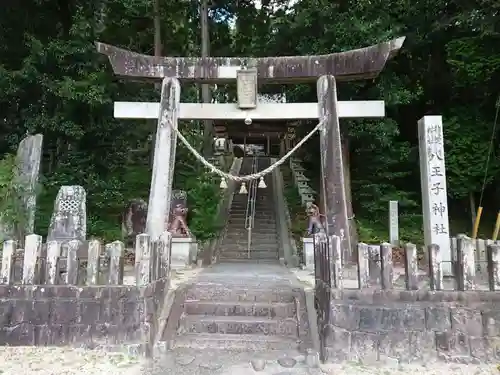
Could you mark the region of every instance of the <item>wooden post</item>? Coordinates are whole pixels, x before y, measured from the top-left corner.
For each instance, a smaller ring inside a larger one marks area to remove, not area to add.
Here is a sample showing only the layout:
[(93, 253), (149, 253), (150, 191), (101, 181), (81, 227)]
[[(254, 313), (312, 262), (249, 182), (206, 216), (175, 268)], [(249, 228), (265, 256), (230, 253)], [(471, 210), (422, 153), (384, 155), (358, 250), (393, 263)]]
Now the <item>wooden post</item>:
[(404, 248), (405, 252), (405, 272), (406, 286), (407, 290), (418, 290), (418, 264), (417, 249), (416, 245), (411, 243), (407, 243)]
[(100, 257), (102, 250), (102, 243), (98, 240), (91, 240), (88, 244), (87, 272), (86, 283), (88, 285), (96, 285), (99, 283), (100, 263)]
[(120, 241), (115, 241), (110, 244), (106, 244), (106, 253), (110, 256), (109, 269), (109, 275), (108, 284), (113, 285), (120, 285), (123, 283), (124, 263), (123, 264), (124, 258), (123, 260), (125, 245)]
[(341, 138), (340, 131), (339, 118), (337, 110), (337, 100), (336, 83), (335, 76), (321, 76), (317, 83), (317, 89), (319, 113), (319, 120), (325, 122), (320, 130), (320, 147), (322, 176), (321, 181), (321, 204), (320, 211), (326, 215), (326, 223), (325, 228), (328, 236), (335, 235), (340, 238), (340, 242), (343, 261), (346, 263), (352, 260), (352, 252), (349, 225), (347, 211), (347, 201), (345, 188)]
[(14, 267), (16, 258), (17, 242), (13, 240), (8, 240), (3, 243), (2, 258), (1, 272), (0, 283), (2, 284), (6, 284), (10, 285), (14, 283)]
[(384, 243), (380, 245), (380, 251), (381, 273), (381, 285), (382, 289), (393, 289), (393, 273), (392, 250), (392, 245), (389, 243)]
[(35, 234), (31, 234), (25, 237), (25, 245), (24, 256), (23, 269), (22, 284), (36, 284), (38, 281), (39, 273), (37, 269), (37, 264), (38, 259), (41, 254), (42, 242), (42, 237)]
[(152, 270), (152, 249), (150, 237), (148, 234), (140, 234), (136, 236), (135, 251), (136, 258), (135, 261), (135, 266), (136, 286), (143, 286), (149, 284), (152, 280), (151, 276)]
[(175, 132), (172, 127), (177, 128), (178, 119), (177, 119), (180, 100), (180, 86), (178, 80), (174, 78), (165, 77), (163, 80), (160, 107), (156, 137), (154, 158), (146, 227), (148, 233), (153, 241), (158, 239), (163, 232), (169, 215), (171, 200), (177, 138)]
[(369, 264), (369, 249), (367, 244), (363, 243), (358, 243), (358, 283), (359, 289), (368, 288), (370, 283)]

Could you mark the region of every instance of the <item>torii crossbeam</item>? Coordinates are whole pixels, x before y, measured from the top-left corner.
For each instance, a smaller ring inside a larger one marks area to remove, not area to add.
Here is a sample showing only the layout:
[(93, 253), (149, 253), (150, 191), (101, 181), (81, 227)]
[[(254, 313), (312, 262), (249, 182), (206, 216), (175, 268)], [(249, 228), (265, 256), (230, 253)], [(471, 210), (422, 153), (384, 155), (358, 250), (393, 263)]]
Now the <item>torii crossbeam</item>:
[[(279, 119), (286, 119), (293, 115), (294, 119), (317, 118), (324, 124), (320, 134), (321, 163), (322, 167), (321, 208), (327, 219), (326, 231), (328, 235), (337, 235), (341, 240), (341, 250), (344, 262), (351, 253), (348, 207), (344, 183), (339, 117), (380, 117), (384, 115), (383, 102), (337, 102), (336, 82), (369, 79), (375, 78), (381, 72), (388, 60), (397, 54), (406, 38), (403, 37), (359, 49), (344, 52), (313, 56), (292, 56), (253, 58), (249, 57), (156, 57), (137, 53), (99, 42), (96, 43), (97, 50), (108, 57), (115, 74), (129, 79), (163, 81), (161, 103), (138, 103), (122, 102), (115, 103), (115, 117), (128, 118), (158, 118), (158, 129), (156, 139), (152, 181), (147, 222), (147, 230), (153, 239), (157, 239), (163, 231), (163, 224), (169, 213), (173, 171), (165, 170), (175, 159), (175, 136), (166, 122), (176, 123), (180, 119), (246, 119)], [(308, 82), (318, 80), (318, 103), (304, 103), (269, 105), (257, 102), (257, 83), (293, 83)], [(238, 104), (207, 104), (179, 103), (180, 82), (223, 83), (236, 80), (238, 84)], [(240, 76), (246, 79), (246, 90), (241, 91), (247, 96), (240, 102)]]
[(349, 51), (324, 55), (304, 56), (283, 56), (254, 58), (248, 57), (158, 57), (136, 53), (117, 47), (99, 42), (96, 43), (97, 50), (108, 57), (114, 72), (118, 76), (143, 80), (160, 80), (164, 77), (174, 77), (181, 81), (191, 81), (211, 83), (221, 83), (236, 79), (236, 72), (244, 66), (257, 68), (259, 82), (266, 83), (278, 83), (308, 81), (313, 81), (323, 75), (334, 75), (337, 81), (349, 81), (375, 78), (383, 69), (387, 61), (397, 54), (406, 37), (401, 37), (396, 39), (367, 47)]

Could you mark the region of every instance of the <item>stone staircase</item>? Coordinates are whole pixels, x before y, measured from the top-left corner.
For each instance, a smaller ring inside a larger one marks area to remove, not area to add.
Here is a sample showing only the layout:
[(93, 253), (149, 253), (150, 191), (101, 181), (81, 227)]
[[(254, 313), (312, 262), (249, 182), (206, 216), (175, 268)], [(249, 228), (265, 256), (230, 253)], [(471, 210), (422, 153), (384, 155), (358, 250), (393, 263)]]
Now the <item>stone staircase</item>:
[[(273, 353), (277, 352), (296, 353), (311, 346), (308, 317), (303, 287), (289, 270), (278, 262), (278, 251), (279, 245), (276, 225), (271, 178), (266, 179), (267, 189), (258, 189), (256, 204), (255, 223), (253, 230), (249, 257), (245, 217), (248, 195), (235, 192), (226, 229), (226, 235), (219, 251), (219, 263), (203, 269), (190, 284), (185, 286), (177, 304), (176, 323), (172, 328), (173, 339), (168, 339), (170, 347), (175, 350), (207, 351), (214, 350)], [(244, 159), (240, 174), (252, 174), (252, 158)], [(261, 158), (257, 167), (261, 170), (269, 165), (269, 158)]]
[(187, 287), (184, 298), (183, 309), (177, 328), (177, 332), (172, 348), (213, 349), (244, 351), (296, 351), (308, 345), (309, 337), (304, 290), (293, 279), (290, 272), (284, 267), (278, 264), (226, 263), (212, 266), (199, 275), (197, 281)]
[[(234, 195), (226, 229), (226, 234), (219, 251), (219, 258), (221, 262), (229, 261), (233, 262), (237, 261), (270, 262), (277, 262), (279, 257), (279, 246), (273, 198), (273, 185), (270, 177), (268, 176), (265, 181), (267, 186), (265, 189), (257, 189), (255, 208), (254, 224), (251, 232), (250, 251), (248, 249), (248, 231), (246, 228), (246, 213), (249, 194), (239, 194), (237, 189)], [(240, 174), (246, 175), (252, 173), (252, 158), (246, 158), (243, 162)], [(270, 158), (259, 158), (258, 163), (258, 171), (262, 170), (269, 166)]]

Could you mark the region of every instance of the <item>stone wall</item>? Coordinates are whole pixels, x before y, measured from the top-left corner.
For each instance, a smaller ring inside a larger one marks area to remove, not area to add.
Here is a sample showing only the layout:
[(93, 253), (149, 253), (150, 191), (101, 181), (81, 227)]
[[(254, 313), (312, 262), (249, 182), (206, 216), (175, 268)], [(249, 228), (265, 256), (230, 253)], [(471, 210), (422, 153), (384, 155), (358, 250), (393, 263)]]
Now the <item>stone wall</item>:
[(349, 360), (376, 361), (428, 362), (436, 359), (463, 363), (492, 362), (500, 359), (500, 294), (487, 291), (420, 291), (388, 290), (334, 290), (331, 296), (330, 320), (332, 324), (325, 327), (325, 354), (327, 361)]
[(96, 347), (100, 346), (109, 347), (149, 343), (155, 333), (156, 325), (156, 313), (165, 293), (166, 279), (159, 279), (146, 286), (86, 286), (52, 285), (35, 286), (23, 285), (0, 285), (0, 345), (16, 346), (21, 345), (67, 345)]
[(0, 272), (0, 345), (67, 345), (97, 347), (137, 348), (147, 354), (153, 347), (158, 328), (158, 312), (162, 307), (169, 283), (170, 272), (171, 234), (166, 232), (156, 241), (152, 241), (147, 233), (136, 236), (135, 246), (134, 285), (124, 285), (124, 244), (119, 241), (104, 245), (97, 240), (91, 240), (85, 244), (77, 239), (67, 242), (50, 241), (43, 245), (41, 236), (34, 234), (26, 236), (24, 249), (18, 249), (15, 241), (6, 241), (3, 245)]

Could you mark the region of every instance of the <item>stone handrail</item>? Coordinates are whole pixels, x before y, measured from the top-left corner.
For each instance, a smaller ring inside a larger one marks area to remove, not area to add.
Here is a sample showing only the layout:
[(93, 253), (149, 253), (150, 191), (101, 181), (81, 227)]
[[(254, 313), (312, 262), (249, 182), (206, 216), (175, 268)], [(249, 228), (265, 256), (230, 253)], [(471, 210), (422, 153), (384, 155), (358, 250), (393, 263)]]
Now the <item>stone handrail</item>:
[(298, 159), (292, 158), (290, 161), (290, 168), (292, 172), (293, 180), (301, 198), (302, 205), (306, 206), (308, 202), (314, 203), (317, 192), (311, 188), (310, 184), (310, 180), (304, 174), (305, 170)]
[[(283, 177), (280, 168), (276, 168), (272, 174), (274, 191), (273, 191), (275, 206), (275, 216), (277, 220), (278, 236), (281, 244), (280, 249), (280, 259), (283, 259), (285, 264), (293, 267), (298, 265), (299, 261), (297, 247), (294, 238), (290, 235), (291, 227), (292, 226), (289, 212), (285, 197), (283, 196), (284, 186)], [(275, 163), (276, 159), (271, 159), (271, 163)]]
[[(302, 205), (306, 207), (308, 203), (314, 203), (315, 199), (317, 193), (310, 187), (310, 183), (308, 178), (304, 175), (305, 168), (302, 167), (300, 160), (296, 158), (291, 158), (289, 166), (290, 167), (294, 184), (300, 196)], [(309, 268), (311, 263), (310, 254), (310, 244), (309, 246), (304, 242), (302, 245), (302, 259), (300, 259), (300, 263), (304, 264)], [(291, 229), (291, 219), (289, 215), (290, 225), (289, 223)], [(311, 264), (314, 264), (313, 259)]]
[[(210, 242), (204, 250), (203, 263), (207, 265), (213, 263), (213, 260), (218, 257), (217, 251), (226, 234), (226, 226), (230, 208), (232, 204), (233, 196), (238, 184), (234, 181), (228, 179), (227, 183), (227, 187), (224, 191), (223, 196), (220, 201), (218, 208), (217, 215), (215, 219), (221, 229), (217, 237)], [(234, 158), (229, 172), (230, 174), (239, 175), (243, 159), (241, 158)]]

